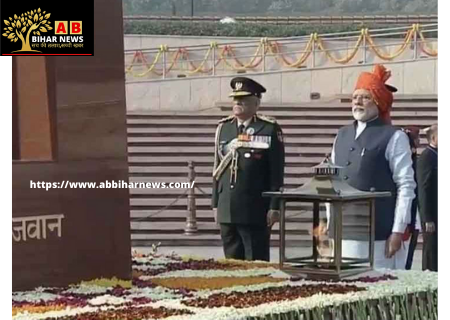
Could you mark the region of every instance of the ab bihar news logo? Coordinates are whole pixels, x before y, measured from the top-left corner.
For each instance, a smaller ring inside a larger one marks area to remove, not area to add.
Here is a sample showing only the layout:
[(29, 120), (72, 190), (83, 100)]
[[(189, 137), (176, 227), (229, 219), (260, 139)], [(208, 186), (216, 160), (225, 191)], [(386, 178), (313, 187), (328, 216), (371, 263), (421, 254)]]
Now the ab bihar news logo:
[(2, 13), (2, 55), (93, 55), (93, 40), (92, 38), (87, 41), (86, 37), (93, 35), (93, 30), (86, 35), (83, 31), (83, 20), (53, 20), (52, 13), (43, 11), (40, 8), (24, 12), (19, 15), (15, 14), (5, 19)]

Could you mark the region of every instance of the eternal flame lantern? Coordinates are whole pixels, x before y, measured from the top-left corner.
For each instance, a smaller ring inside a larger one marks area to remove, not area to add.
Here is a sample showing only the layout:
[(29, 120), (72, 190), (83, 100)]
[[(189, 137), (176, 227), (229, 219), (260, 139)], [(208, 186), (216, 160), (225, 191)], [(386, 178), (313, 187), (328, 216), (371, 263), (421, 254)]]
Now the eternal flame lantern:
[[(373, 266), (375, 233), (375, 198), (392, 196), (390, 192), (360, 191), (347, 184), (340, 176), (340, 167), (331, 164), (327, 157), (321, 164), (313, 168), (315, 176), (302, 186), (295, 189), (288, 189), (277, 192), (264, 192), (264, 196), (280, 199), (280, 248), (279, 261), (280, 269), (287, 273), (299, 276), (305, 276), (309, 278), (332, 279), (339, 279), (372, 270)], [(313, 203), (312, 252), (302, 257), (295, 256), (286, 258), (286, 202), (292, 202)], [(358, 235), (367, 236), (368, 248), (367, 258), (346, 257), (342, 250), (342, 240), (348, 236)], [(320, 254), (320, 239), (318, 233), (320, 221), (319, 214), (320, 203), (328, 203), (331, 209), (330, 217), (332, 222), (328, 231), (330, 247), (329, 254)], [(359, 207), (359, 218), (364, 217), (360, 209), (366, 208), (368, 230), (362, 233), (357, 223), (347, 225), (343, 222), (347, 215), (345, 208)]]

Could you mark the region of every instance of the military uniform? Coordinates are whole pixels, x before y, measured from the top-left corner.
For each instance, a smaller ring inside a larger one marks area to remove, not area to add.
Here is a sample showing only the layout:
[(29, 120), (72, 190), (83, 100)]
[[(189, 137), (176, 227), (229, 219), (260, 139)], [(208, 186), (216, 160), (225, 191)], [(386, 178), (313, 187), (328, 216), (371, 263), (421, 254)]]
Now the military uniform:
[(238, 120), (234, 115), (220, 121), (216, 132), (215, 151), (215, 162), (213, 176), (213, 186), (212, 207), (217, 209), (217, 219), (220, 226), (225, 255), (227, 258), (251, 260), (269, 260), (270, 238), (270, 229), (267, 225), (267, 211), (280, 209), (278, 201), (262, 197), (262, 193), (266, 191), (277, 191), (283, 186), (284, 164), (284, 147), (282, 131), (275, 119), (256, 114), (252, 117), (243, 133), (239, 135)]

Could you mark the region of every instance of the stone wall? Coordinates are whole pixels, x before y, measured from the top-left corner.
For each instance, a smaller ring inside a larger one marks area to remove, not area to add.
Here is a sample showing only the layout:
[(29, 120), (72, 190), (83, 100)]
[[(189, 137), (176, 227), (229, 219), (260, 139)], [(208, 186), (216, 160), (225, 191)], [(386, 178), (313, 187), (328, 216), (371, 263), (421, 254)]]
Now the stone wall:
[[(201, 78), (188, 78), (145, 81), (126, 83), (127, 111), (157, 110), (164, 111), (177, 111), (198, 110), (212, 108), (217, 101), (229, 101), (230, 81), (235, 75), (206, 76)], [(305, 102), (310, 101), (310, 93), (315, 92), (320, 93), (321, 99), (326, 99), (338, 94), (348, 94), (352, 92), (357, 78), (360, 72), (372, 70), (373, 64), (361, 66), (331, 67), (313, 70), (309, 69), (275, 71), (246, 74), (262, 84), (268, 89), (263, 98), (263, 103), (283, 104)], [(415, 61), (385, 63), (386, 67), (392, 71), (392, 77), (388, 82), (398, 88), (398, 94), (438, 94), (438, 74), (437, 70), (438, 62), (437, 58), (428, 58)]]

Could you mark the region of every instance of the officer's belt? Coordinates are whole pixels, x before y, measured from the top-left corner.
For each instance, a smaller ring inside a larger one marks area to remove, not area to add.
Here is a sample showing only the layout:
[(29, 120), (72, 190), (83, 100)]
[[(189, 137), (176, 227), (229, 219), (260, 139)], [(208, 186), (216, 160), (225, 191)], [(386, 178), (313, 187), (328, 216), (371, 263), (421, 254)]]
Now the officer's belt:
[(264, 149), (268, 149), (270, 146), (270, 144), (266, 142), (252, 141), (238, 141), (234, 140), (229, 143), (229, 151), (223, 158), (219, 165), (213, 173), (213, 178), (219, 180), (221, 176), (226, 169), (230, 164), (234, 153), (237, 149), (241, 148)]

